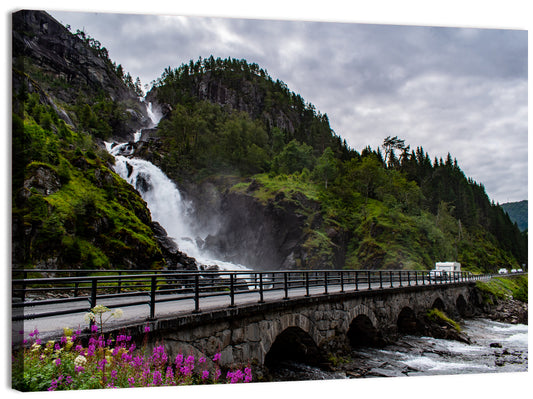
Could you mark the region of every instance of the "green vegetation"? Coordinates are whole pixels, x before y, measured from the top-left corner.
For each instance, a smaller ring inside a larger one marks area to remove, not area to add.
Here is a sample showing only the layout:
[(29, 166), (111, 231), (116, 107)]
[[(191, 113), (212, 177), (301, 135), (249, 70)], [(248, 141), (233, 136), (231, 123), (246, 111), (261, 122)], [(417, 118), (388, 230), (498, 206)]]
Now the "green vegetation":
[[(328, 118), (287, 88), (283, 82), (275, 81), (256, 65), (230, 58), (224, 60), (211, 58), (183, 65), (173, 70), (168, 68), (154, 86), (154, 93), (160, 102), (171, 104), (174, 110), (168, 119), (160, 124), (159, 133), (164, 142), (155, 158), (164, 171), (176, 181), (199, 181), (209, 176), (231, 174), (238, 179), (230, 190), (257, 198), (262, 203), (277, 203), (276, 198), (290, 199), (296, 203), (298, 211), (308, 217), (305, 248), (316, 254), (315, 264), (331, 260), (332, 249), (336, 244), (329, 237), (328, 231), (335, 230), (347, 238), (344, 264), (336, 264), (337, 268), (430, 269), (437, 260), (456, 260), (463, 264), (464, 269), (479, 272), (495, 271), (502, 265), (514, 267), (527, 261), (527, 233), (521, 233), (501, 208), (489, 200), (483, 186), (466, 177), (452, 157), (432, 161), (421, 146), (412, 151), (401, 138), (387, 136), (381, 149), (364, 148), (361, 154), (349, 148), (330, 128)], [(319, 206), (309, 210), (301, 203), (318, 202)], [(313, 223), (318, 212), (323, 223)], [(219, 92), (226, 92), (224, 102)]]
[[(222, 182), (219, 189), (254, 197), (260, 203), (294, 212), (303, 223), (300, 257), (295, 258), (295, 267), (428, 270), (439, 260), (457, 260), (468, 270), (475, 272), (495, 271), (502, 266), (514, 268), (527, 261), (527, 232), (521, 233), (503, 210), (488, 199), (483, 187), (465, 176), (452, 156), (432, 162), (421, 146), (413, 150), (399, 137), (386, 137), (381, 148), (355, 151), (330, 128), (328, 117), (257, 65), (241, 60), (209, 57), (184, 64), (175, 69), (167, 68), (154, 85), (149, 97), (172, 110), (161, 122), (157, 134), (159, 142), (143, 146), (143, 156), (158, 165), (173, 181), (195, 184), (210, 180)], [(14, 56), (13, 131), (13, 188), (14, 260), (16, 265), (85, 268), (131, 267), (156, 268), (162, 266), (162, 256), (150, 227), (150, 215), (144, 203), (134, 190), (110, 170), (112, 158), (95, 143), (125, 129), (135, 104), (130, 104), (140, 92), (140, 84), (110, 60), (107, 50), (83, 31), (75, 34), (107, 67), (104, 75), (118, 87), (105, 87), (81, 78), (84, 74), (74, 70), (67, 76), (33, 61), (30, 54), (22, 51)], [(111, 92), (124, 99), (117, 102)]]
[[(104, 150), (97, 146), (91, 134), (93, 127), (87, 132), (77, 132), (60, 119), (52, 106), (41, 103), (38, 91), (31, 94), (20, 92), (14, 98), (13, 131), (13, 240), (16, 247), (13, 260), (16, 267), (35, 267), (104, 269), (115, 268), (160, 268), (163, 264), (163, 258), (150, 226), (150, 215), (143, 200), (130, 186), (110, 169), (111, 156)], [(92, 115), (95, 121), (94, 129), (106, 131), (110, 116), (104, 112)]]
[(449, 318), (445, 313), (438, 309), (434, 308), (427, 311), (427, 317), (432, 321), (438, 323), (443, 323), (452, 326), (457, 332), (461, 332), (461, 328), (459, 324), (455, 321), (454, 320)]
[(521, 276), (509, 277), (497, 277), (485, 282), (480, 281), (476, 282), (476, 286), (481, 292), (485, 303), (493, 303), (493, 297), (503, 300), (510, 298), (524, 302), (528, 302), (528, 276), (519, 275)]

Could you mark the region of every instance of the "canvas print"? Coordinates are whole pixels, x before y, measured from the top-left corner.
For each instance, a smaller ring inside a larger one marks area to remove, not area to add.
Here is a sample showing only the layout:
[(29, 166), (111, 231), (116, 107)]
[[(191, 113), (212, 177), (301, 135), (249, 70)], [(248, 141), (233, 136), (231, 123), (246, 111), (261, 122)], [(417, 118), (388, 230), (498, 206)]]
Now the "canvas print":
[(413, 379), (428, 375), (524, 372), (528, 371), (527, 122), (527, 30), (514, 30), (157, 15), (20, 10), (12, 13), (12, 388), (23, 392), (173, 386), (211, 384), (261, 384), (269, 382), (399, 377)]

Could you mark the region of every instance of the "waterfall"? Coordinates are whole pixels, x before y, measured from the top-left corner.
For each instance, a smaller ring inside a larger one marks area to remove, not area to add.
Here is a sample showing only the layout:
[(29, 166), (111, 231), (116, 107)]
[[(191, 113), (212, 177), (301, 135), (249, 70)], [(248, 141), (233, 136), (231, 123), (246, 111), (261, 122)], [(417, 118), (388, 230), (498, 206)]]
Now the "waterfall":
[[(167, 232), (168, 236), (172, 238), (178, 246), (179, 250), (196, 259), (199, 264), (208, 265), (216, 265), (225, 270), (250, 270), (245, 266), (215, 259), (197, 243), (203, 242), (206, 238), (198, 228), (192, 216), (192, 204), (183, 199), (177, 186), (156, 166), (150, 162), (139, 158), (132, 157), (135, 149), (134, 143), (106, 143), (106, 147), (109, 153), (115, 157), (115, 172), (137, 189), (146, 202), (154, 221), (158, 222)], [(134, 133), (135, 142), (140, 139), (141, 131)], [(154, 125), (159, 120), (153, 119)], [(154, 118), (157, 117), (157, 113), (153, 113)]]

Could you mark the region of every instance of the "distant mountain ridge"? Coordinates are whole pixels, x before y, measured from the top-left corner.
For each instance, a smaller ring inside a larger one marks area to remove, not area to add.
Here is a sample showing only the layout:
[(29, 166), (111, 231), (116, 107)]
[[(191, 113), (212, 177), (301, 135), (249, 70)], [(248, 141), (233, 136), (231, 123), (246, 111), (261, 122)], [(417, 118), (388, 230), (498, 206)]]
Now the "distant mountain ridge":
[(528, 229), (528, 200), (521, 200), (523, 201), (505, 203), (500, 205), (509, 216), (512, 221), (517, 223), (518, 226), (521, 231), (524, 231)]

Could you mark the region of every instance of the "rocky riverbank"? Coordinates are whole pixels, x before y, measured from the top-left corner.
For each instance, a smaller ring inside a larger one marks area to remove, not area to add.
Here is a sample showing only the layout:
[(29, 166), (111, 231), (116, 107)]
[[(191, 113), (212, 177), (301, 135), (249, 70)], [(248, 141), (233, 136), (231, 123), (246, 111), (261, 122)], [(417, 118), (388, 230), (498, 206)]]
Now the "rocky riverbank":
[(490, 308), (482, 310), (482, 316), (491, 320), (512, 324), (521, 324), (528, 325), (528, 303), (513, 299), (509, 299), (488, 307)]

